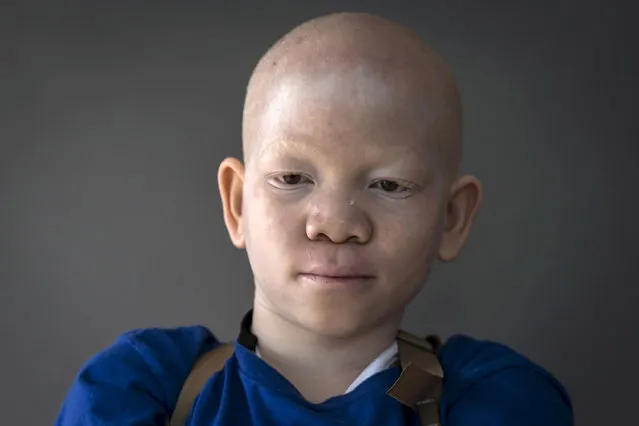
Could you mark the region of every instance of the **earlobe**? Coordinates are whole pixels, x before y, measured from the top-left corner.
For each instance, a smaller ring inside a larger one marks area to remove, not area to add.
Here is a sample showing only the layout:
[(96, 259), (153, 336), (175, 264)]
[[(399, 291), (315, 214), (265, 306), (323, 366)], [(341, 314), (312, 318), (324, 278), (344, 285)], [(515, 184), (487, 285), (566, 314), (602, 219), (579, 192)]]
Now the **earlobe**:
[(482, 189), (480, 181), (474, 176), (467, 175), (459, 178), (453, 185), (450, 197), (446, 206), (445, 219), (445, 228), (439, 252), (439, 259), (444, 262), (448, 262), (452, 261), (456, 258), (466, 242), (472, 226), (473, 222), (482, 200)]
[(223, 216), (226, 227), (232, 242), (237, 248), (245, 248), (245, 239), (242, 227), (242, 208), (244, 171), (244, 167), (241, 161), (235, 158), (226, 158), (221, 163), (218, 170), (218, 183), (223, 209)]

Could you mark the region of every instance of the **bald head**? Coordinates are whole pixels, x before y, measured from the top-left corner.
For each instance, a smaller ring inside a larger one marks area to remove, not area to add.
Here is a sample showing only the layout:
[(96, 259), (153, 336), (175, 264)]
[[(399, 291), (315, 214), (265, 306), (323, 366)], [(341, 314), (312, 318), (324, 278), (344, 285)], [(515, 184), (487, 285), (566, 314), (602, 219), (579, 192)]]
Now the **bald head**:
[[(266, 128), (277, 125), (306, 126), (299, 123), (286, 123), (288, 110), (292, 104), (314, 105), (324, 109), (336, 107), (358, 110), (365, 114), (372, 109), (386, 113), (405, 125), (418, 125), (423, 127), (423, 141), (447, 175), (456, 175), (461, 153), (462, 127), (462, 114), (457, 87), (449, 69), (441, 57), (413, 32), (392, 22), (369, 14), (353, 13), (339, 13), (325, 16), (303, 23), (278, 40), (258, 63), (248, 84), (243, 117), (243, 145), (245, 162), (249, 162), (254, 154), (264, 148), (261, 136)], [(308, 120), (313, 120), (313, 114), (309, 114)]]

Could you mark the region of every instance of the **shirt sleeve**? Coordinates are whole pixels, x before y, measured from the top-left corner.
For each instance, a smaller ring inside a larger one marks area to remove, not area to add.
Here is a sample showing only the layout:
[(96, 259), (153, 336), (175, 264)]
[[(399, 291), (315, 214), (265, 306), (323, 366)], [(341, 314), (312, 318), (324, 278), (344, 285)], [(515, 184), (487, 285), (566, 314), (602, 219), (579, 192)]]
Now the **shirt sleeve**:
[(219, 343), (206, 328), (198, 326), (168, 330), (154, 329), (137, 330), (120, 336), (112, 346), (99, 353), (87, 362), (76, 377), (63, 403), (55, 424), (57, 426), (148, 426), (155, 425), (164, 426), (168, 415), (172, 412), (183, 383), (198, 357)]
[(449, 409), (446, 425), (452, 426), (574, 426), (572, 406), (567, 394), (563, 388), (555, 379), (533, 368), (515, 367), (499, 371), (485, 377), (463, 392), (458, 399)]

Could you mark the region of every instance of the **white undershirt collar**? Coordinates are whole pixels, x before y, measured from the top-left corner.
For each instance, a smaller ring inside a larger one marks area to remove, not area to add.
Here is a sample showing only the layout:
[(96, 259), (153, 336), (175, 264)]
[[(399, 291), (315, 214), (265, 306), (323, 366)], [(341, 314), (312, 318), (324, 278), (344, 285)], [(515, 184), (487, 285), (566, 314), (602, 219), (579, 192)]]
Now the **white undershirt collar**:
[[(395, 341), (385, 350), (364, 369), (361, 373), (350, 385), (345, 392), (346, 395), (351, 392), (368, 379), (376, 374), (389, 368), (394, 365), (398, 358), (398, 346), (396, 341)], [(255, 351), (256, 355), (261, 358), (258, 346)]]

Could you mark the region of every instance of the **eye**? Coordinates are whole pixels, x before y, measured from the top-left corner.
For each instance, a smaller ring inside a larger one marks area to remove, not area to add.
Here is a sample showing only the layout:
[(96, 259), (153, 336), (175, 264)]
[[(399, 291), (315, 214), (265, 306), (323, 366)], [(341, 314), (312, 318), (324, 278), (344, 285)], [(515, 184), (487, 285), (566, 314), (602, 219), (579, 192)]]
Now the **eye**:
[(298, 173), (285, 173), (269, 177), (268, 181), (274, 186), (283, 189), (292, 189), (295, 187), (308, 184), (313, 182), (309, 178), (302, 174)]
[(410, 197), (413, 193), (416, 185), (412, 184), (412, 183), (399, 180), (381, 179), (371, 184), (371, 188), (375, 189), (381, 192), (386, 196), (397, 198), (405, 198)]
[(283, 183), (287, 185), (298, 185), (304, 183), (308, 183), (308, 179), (306, 179), (303, 175), (295, 173), (288, 173), (290, 174), (285, 174), (279, 177), (279, 180)]
[(405, 192), (410, 190), (411, 188), (408, 186), (392, 180), (383, 179), (376, 182), (371, 185), (384, 192), (397, 193)]

